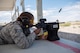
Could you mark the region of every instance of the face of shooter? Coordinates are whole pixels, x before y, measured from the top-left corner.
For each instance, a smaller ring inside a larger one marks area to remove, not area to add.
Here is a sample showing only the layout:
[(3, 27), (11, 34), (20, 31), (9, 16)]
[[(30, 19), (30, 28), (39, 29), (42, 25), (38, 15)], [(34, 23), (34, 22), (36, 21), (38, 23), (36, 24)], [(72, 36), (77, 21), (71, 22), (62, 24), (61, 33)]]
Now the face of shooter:
[(23, 25), (33, 25), (33, 23), (34, 19), (30, 17), (26, 16), (21, 16), (21, 18)]
[(32, 14), (29, 12), (22, 12), (21, 14), (17, 19), (17, 21), (19, 21), (23, 22), (24, 25), (30, 24), (28, 25), (33, 25), (34, 22), (34, 18), (33, 14)]

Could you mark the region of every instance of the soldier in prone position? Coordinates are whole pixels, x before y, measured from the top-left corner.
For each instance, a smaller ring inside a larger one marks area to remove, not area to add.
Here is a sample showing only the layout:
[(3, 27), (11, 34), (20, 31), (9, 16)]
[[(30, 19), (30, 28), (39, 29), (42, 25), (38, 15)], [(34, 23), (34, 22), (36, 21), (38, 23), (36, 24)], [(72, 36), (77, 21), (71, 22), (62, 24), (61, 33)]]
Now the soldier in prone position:
[(21, 13), (21, 14), (17, 19), (16, 21), (8, 23), (8, 24), (3, 27), (0, 31), (0, 45), (7, 44), (16, 44), (19, 48), (23, 48), (24, 49), (30, 47), (39, 33), (40, 33), (41, 29), (39, 28), (36, 29), (32, 32), (30, 32), (30, 28), (31, 28), (33, 24), (34, 16), (29, 12), (25, 12)]

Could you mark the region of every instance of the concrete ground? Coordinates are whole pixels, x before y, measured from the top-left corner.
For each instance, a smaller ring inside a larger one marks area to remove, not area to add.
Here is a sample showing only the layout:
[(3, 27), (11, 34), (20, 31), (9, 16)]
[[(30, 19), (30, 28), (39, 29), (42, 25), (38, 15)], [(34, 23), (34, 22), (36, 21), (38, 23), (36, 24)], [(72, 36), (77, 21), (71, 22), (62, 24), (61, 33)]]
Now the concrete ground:
[[(57, 41), (52, 41), (52, 42), (45, 40), (36, 40), (30, 48), (25, 49), (21, 49), (16, 46), (13, 44), (4, 45), (0, 45), (0, 53), (79, 53), (80, 51), (80, 44), (67, 40), (63, 39), (61, 39)], [(67, 44), (66, 45), (66, 43), (67, 43)]]
[(80, 25), (72, 25), (68, 27), (60, 27), (58, 34), (60, 37), (66, 39), (74, 41), (80, 43)]

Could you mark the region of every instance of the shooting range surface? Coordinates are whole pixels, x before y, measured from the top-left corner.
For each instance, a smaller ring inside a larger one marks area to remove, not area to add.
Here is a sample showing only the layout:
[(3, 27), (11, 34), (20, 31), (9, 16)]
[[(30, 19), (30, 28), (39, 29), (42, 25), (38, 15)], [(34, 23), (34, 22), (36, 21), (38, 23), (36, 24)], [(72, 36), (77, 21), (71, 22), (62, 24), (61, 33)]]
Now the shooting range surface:
[(79, 53), (80, 51), (80, 44), (78, 44), (78, 43), (67, 40), (63, 39), (61, 39), (57, 41), (52, 41), (52, 42), (44, 40), (36, 40), (30, 48), (26, 49), (21, 49), (17, 47), (13, 44), (5, 45), (0, 45), (0, 53)]

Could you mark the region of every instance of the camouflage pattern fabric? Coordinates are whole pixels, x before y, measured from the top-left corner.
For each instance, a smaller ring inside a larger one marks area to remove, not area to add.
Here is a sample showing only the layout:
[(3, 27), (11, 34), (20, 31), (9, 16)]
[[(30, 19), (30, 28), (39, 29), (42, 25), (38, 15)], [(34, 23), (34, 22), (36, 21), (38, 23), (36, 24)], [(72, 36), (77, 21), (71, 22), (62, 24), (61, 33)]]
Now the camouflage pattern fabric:
[(20, 22), (18, 21), (14, 21), (16, 22), (11, 22), (9, 23), (0, 30), (0, 44), (11, 44), (15, 43), (19, 48), (26, 48), (30, 47), (35, 39), (36, 35), (34, 32), (30, 33), (26, 38), (25, 34), (23, 32), (22, 28), (20, 26)]

